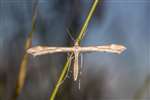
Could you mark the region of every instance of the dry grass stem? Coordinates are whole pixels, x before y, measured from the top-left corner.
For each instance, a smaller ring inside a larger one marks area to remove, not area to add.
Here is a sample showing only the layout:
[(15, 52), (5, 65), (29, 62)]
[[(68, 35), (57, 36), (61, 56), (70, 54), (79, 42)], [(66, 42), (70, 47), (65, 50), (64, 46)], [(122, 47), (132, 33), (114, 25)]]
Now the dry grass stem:
[[(13, 99), (17, 99), (17, 97), (20, 93), (24, 85), (24, 83), (26, 76), (26, 67), (28, 63), (28, 58), (29, 58), (27, 53), (25, 52), (22, 60), (20, 65), (18, 77), (17, 81), (16, 86), (15, 94), (13, 95)], [(35, 23), (37, 11), (37, 2), (39, 1), (36, 0), (34, 3), (34, 8), (33, 13), (34, 11), (32, 18), (32, 29), (30, 33), (28, 35), (27, 39), (25, 43), (25, 48), (24, 46), (25, 50), (26, 50), (31, 47), (32, 43), (32, 37), (33, 33), (35, 30)]]

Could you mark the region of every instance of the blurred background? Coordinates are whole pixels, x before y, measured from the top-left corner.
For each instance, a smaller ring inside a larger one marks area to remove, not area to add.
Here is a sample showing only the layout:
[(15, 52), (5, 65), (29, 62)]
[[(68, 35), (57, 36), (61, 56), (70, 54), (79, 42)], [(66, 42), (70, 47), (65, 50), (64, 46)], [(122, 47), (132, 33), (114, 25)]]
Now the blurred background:
[[(120, 55), (105, 53), (86, 53), (82, 54), (83, 60), (81, 71), (82, 72), (79, 77), (80, 81), (80, 90), (79, 87), (79, 82), (73, 82), (72, 71), (70, 71), (66, 79), (60, 87), (59, 91), (56, 97), (56, 100), (136, 100), (134, 99), (143, 100), (150, 100), (150, 27), (150, 0), (103, 0), (98, 6), (91, 21), (84, 37), (81, 43), (82, 46), (95, 45), (102, 45), (114, 43), (125, 45), (128, 49)], [(35, 31), (33, 34), (32, 46), (40, 45), (53, 46), (71, 46), (74, 44), (74, 40), (67, 34), (67, 30), (70, 30), (74, 39), (77, 37), (83, 22), (91, 5), (93, 0), (38, 0), (36, 5), (33, 3), (37, 0), (0, 0), (0, 100), (11, 100), (13, 94), (15, 90), (15, 86), (21, 61), (25, 52), (24, 46), (32, 27), (32, 22), (33, 8), (37, 5), (37, 14), (36, 18)], [(25, 84), (17, 100), (49, 100), (49, 97), (56, 83), (67, 57), (67, 54), (63, 53), (48, 55), (35, 57), (29, 56), (29, 62), (27, 68), (27, 75), (25, 80)]]

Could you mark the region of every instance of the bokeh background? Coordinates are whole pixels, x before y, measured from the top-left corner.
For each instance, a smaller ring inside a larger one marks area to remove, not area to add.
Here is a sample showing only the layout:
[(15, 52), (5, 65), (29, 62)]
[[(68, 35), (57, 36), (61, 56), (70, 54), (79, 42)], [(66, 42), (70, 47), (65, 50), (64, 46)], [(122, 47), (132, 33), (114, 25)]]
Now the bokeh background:
[[(83, 61), (80, 78), (80, 90), (79, 87), (79, 82), (73, 82), (72, 75), (72, 71), (70, 71), (66, 79), (61, 86), (59, 92), (56, 97), (56, 100), (135, 100), (138, 95), (142, 95), (137, 99), (142, 100), (150, 100), (150, 27), (150, 0), (103, 0), (101, 4), (98, 6), (86, 32), (85, 36), (81, 43), (82, 46), (95, 45), (102, 45), (114, 43), (125, 45), (128, 49), (120, 55), (105, 53), (94, 53), (82, 54)], [(25, 52), (24, 47), (27, 37), (31, 29), (33, 10), (35, 0), (0, 0), (0, 100), (11, 100), (12, 96), (14, 92), (20, 64)], [(36, 21), (36, 28), (33, 34), (32, 46), (38, 45), (57, 46), (73, 46), (74, 41), (67, 33), (68, 28), (75, 40), (81, 28), (83, 22), (93, 0), (38, 0), (37, 6), (38, 10)], [(56, 54), (41, 56), (34, 58), (30, 55), (29, 63), (27, 67), (27, 75), (23, 89), (17, 100), (48, 100), (51, 93), (60, 74), (62, 68), (66, 60), (67, 54), (63, 53), (64, 54)]]

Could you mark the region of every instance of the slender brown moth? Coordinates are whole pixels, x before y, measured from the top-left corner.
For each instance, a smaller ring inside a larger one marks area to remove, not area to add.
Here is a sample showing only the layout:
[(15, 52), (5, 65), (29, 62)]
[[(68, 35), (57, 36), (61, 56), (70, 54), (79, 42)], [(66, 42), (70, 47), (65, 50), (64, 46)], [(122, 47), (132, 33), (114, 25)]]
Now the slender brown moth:
[(90, 52), (104, 52), (115, 53), (119, 54), (123, 52), (126, 48), (125, 46), (116, 44), (113, 44), (101, 46), (92, 46), (82, 47), (77, 44), (79, 43), (74, 43), (76, 44), (72, 47), (53, 47), (43, 46), (39, 46), (33, 47), (27, 50), (27, 53), (32, 54), (30, 55), (37, 56), (41, 55), (50, 54), (64, 52), (73, 52), (74, 54), (75, 59), (74, 60), (73, 73), (73, 77), (74, 81), (76, 81), (78, 77), (79, 69), (78, 61), (79, 53)]

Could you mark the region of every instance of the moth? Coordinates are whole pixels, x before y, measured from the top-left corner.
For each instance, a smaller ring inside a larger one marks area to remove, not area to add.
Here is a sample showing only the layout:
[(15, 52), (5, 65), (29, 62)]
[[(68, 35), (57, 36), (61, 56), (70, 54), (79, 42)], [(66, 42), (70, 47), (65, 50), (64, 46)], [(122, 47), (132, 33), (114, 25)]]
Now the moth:
[(50, 54), (56, 53), (67, 52), (73, 52), (74, 54), (74, 59), (75, 57), (74, 61), (73, 72), (73, 77), (74, 81), (76, 81), (78, 77), (79, 71), (79, 55), (80, 53), (89, 52), (106, 52), (119, 54), (123, 52), (126, 48), (125, 46), (117, 44), (113, 44), (100, 46), (91, 46), (83, 47), (79, 46), (77, 42), (73, 45), (75, 46), (69, 47), (56, 47), (40, 46), (36, 46), (31, 48), (27, 50), (27, 53), (32, 54), (30, 55), (36, 56)]

